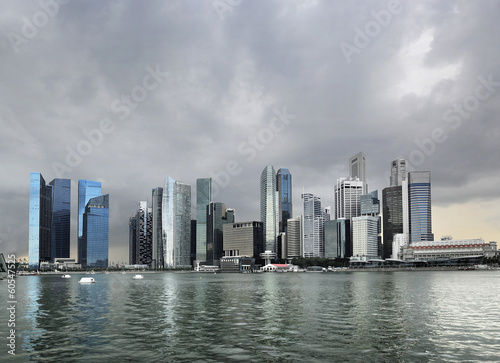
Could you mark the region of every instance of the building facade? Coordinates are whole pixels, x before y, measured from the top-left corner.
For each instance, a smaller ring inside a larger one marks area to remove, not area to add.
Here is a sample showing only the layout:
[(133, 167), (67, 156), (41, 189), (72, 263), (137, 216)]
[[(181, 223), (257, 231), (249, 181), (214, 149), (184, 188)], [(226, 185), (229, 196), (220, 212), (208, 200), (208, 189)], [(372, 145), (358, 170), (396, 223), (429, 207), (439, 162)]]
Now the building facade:
[(251, 221), (247, 222), (229, 223), (223, 225), (223, 253), (225, 257), (236, 256), (245, 256), (253, 258), (259, 258), (260, 253), (264, 253), (263, 240), (263, 223), (259, 221)]
[(223, 224), (234, 223), (234, 210), (226, 208), (225, 204), (218, 202), (212, 202), (206, 207), (207, 213), (206, 242), (206, 264), (219, 266), (221, 257), (223, 256), (224, 241), (223, 230)]
[(260, 182), (260, 213), (263, 224), (264, 244), (266, 252), (267, 251), (277, 252), (276, 238), (279, 230), (279, 207), (278, 194), (276, 186), (276, 176), (274, 168), (270, 165), (265, 167), (261, 175)]
[(431, 176), (429, 171), (413, 171), (408, 173), (408, 195), (409, 217), (409, 225), (410, 243), (422, 241), (433, 241), (434, 237), (432, 230), (431, 205)]
[(368, 189), (366, 175), (366, 159), (364, 154), (361, 152), (349, 158), (349, 164), (350, 178), (353, 179), (358, 178), (362, 183), (362, 194), (368, 193)]
[(97, 197), (101, 195), (101, 183), (96, 181), (86, 180), (79, 180), (78, 187), (78, 219), (77, 223), (78, 239), (78, 263), (83, 265), (82, 257), (81, 257), (84, 252), (82, 243), (83, 231), (83, 215), (84, 215), (86, 206), (90, 199)]
[(320, 198), (310, 193), (302, 193), (303, 205), (303, 218), (302, 222), (303, 224), (302, 228), (303, 234), (303, 257), (324, 257), (324, 214), (322, 210)]
[(494, 257), (497, 251), (497, 242), (486, 242), (482, 239), (451, 240), (447, 238), (440, 241), (425, 241), (413, 242), (402, 249), (402, 256), (404, 260), (422, 260), (445, 259), (482, 256), (489, 257)]
[(291, 259), (302, 256), (302, 235), (303, 237), (302, 228), (302, 215), (297, 217), (288, 219), (287, 223), (287, 227), (288, 231), (286, 234), (286, 245), (287, 243), (286, 254), (288, 259)]
[(43, 177), (40, 173), (32, 172), (30, 176), (29, 215), (29, 251), (28, 262), (31, 269), (39, 268), (41, 262), (51, 262), (51, 241), (52, 211), (52, 187), (46, 183)]
[(379, 218), (374, 216), (364, 215), (366, 216), (354, 217), (352, 220), (352, 224), (353, 254), (352, 259), (367, 261), (367, 260), (379, 257), (378, 250), (378, 234)]
[(157, 187), (152, 190), (152, 268), (164, 268), (164, 262), (163, 257), (164, 255), (163, 251), (162, 232), (162, 211), (163, 187)]
[(276, 177), (276, 182), (278, 194), (279, 202), (279, 232), (287, 233), (287, 220), (293, 217), (292, 190), (292, 177), (288, 169), (282, 168), (278, 170)]
[(81, 261), (82, 268), (95, 268), (97, 267), (104, 268), (108, 267), (109, 241), (109, 195), (103, 195), (90, 199), (86, 205), (83, 220), (82, 252)]
[(391, 162), (391, 166), (390, 185), (391, 187), (396, 186), (401, 186), (403, 181), (407, 179), (408, 168), (407, 167), (407, 161), (404, 159), (396, 159)]
[(363, 182), (357, 178), (339, 178), (337, 181), (334, 194), (335, 206), (335, 219), (345, 218), (350, 220), (354, 217), (361, 215), (361, 195), (363, 195)]
[(212, 178), (203, 178), (201, 179), (197, 179), (196, 196), (196, 260), (202, 263), (206, 261), (207, 246), (206, 248), (207, 240), (207, 207), (212, 201)]
[(51, 262), (54, 262), (56, 258), (70, 258), (70, 243), (71, 199), (71, 179), (54, 179), (49, 184), (52, 188), (52, 212), (51, 235)]

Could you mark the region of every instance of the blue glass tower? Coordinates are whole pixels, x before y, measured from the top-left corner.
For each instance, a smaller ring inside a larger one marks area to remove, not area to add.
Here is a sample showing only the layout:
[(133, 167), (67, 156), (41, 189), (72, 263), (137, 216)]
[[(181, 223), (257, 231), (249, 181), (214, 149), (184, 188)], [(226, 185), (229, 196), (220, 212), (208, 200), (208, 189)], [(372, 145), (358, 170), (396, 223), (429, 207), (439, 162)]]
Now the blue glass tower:
[(86, 206), (90, 199), (101, 195), (101, 183), (99, 182), (87, 180), (79, 180), (78, 189), (78, 254), (78, 262), (82, 264), (82, 255), (83, 251), (82, 248), (83, 226), (83, 214), (84, 216)]
[(287, 220), (291, 218), (293, 213), (292, 206), (292, 177), (288, 169), (280, 168), (277, 173), (277, 187), (279, 202), (279, 232), (287, 232)]
[(432, 232), (431, 209), (431, 186), (430, 171), (413, 171), (408, 174), (408, 191), (410, 242), (427, 241), (433, 241), (434, 237)]
[(196, 190), (196, 260), (203, 262), (207, 260), (207, 207), (212, 201), (212, 178), (204, 178), (202, 179), (197, 179)]
[(101, 196), (90, 199), (86, 205), (83, 217), (83, 227), (81, 264), (83, 268), (90, 267), (108, 267), (109, 237), (109, 195), (101, 195)]
[(56, 258), (70, 258), (70, 212), (71, 190), (71, 179), (55, 179), (50, 182), (52, 189), (52, 213), (51, 236), (51, 262)]
[(46, 184), (44, 179), (40, 173), (32, 172), (30, 176), (29, 216), (29, 268), (38, 268), (41, 261), (45, 261), (50, 262), (51, 258), (51, 232), (52, 210), (52, 187)]

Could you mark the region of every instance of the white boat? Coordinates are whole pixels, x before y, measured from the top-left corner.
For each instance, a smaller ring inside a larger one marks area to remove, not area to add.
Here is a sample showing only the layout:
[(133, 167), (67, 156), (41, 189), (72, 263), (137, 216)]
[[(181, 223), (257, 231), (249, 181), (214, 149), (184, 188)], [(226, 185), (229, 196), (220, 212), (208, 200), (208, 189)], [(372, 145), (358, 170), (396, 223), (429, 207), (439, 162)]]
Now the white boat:
[(92, 277), (82, 277), (79, 281), (79, 283), (94, 283), (96, 282), (94, 278)]
[(143, 279), (143, 275), (139, 274), (137, 274), (132, 278), (135, 279)]
[(65, 274), (60, 277), (66, 279), (71, 278), (71, 276), (67, 274)]

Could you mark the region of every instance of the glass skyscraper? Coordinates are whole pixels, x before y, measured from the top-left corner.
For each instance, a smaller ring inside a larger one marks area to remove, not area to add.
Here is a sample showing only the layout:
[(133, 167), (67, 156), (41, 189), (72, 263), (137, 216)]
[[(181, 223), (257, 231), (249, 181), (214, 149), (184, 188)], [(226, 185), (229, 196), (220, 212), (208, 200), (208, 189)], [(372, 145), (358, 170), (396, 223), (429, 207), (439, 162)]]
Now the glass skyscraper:
[(207, 265), (220, 265), (220, 260), (223, 255), (223, 225), (229, 223), (234, 223), (234, 209), (226, 209), (225, 204), (218, 202), (211, 202), (206, 208), (207, 219), (206, 228), (206, 261)]
[(302, 193), (303, 205), (303, 257), (324, 257), (324, 215), (321, 206), (320, 198), (310, 193)]
[(431, 207), (431, 180), (430, 171), (413, 171), (408, 173), (408, 187), (409, 209), (409, 221), (410, 243), (421, 241), (433, 241), (434, 237), (432, 230)]
[(292, 218), (293, 214), (292, 205), (292, 177), (288, 169), (280, 168), (277, 173), (276, 180), (279, 202), (279, 232), (287, 232), (287, 220)]
[(401, 186), (403, 181), (407, 179), (407, 163), (405, 159), (397, 159), (393, 161), (392, 160), (391, 167), (390, 186)]
[(30, 176), (29, 216), (29, 268), (38, 268), (40, 262), (51, 262), (51, 234), (52, 212), (52, 187), (46, 184), (44, 179), (40, 173), (32, 172)]
[(162, 230), (162, 205), (163, 187), (157, 187), (152, 190), (152, 241), (153, 245), (152, 256), (152, 268), (164, 268), (163, 255)]
[(55, 258), (70, 258), (70, 217), (71, 195), (71, 179), (55, 179), (50, 182), (52, 189), (52, 213), (51, 236), (51, 261), (53, 262)]
[(266, 251), (278, 252), (276, 247), (276, 239), (279, 229), (279, 209), (278, 194), (276, 186), (276, 175), (275, 170), (272, 166), (268, 165), (264, 169), (261, 175), (260, 184), (260, 210), (261, 220), (263, 223), (264, 247)]
[(82, 259), (82, 255), (83, 251), (82, 248), (83, 226), (83, 216), (85, 212), (86, 205), (91, 198), (97, 197), (101, 195), (101, 183), (99, 182), (87, 180), (79, 180), (78, 189), (78, 221), (77, 225), (78, 231), (78, 262), (83, 264)]
[(197, 179), (196, 190), (196, 260), (202, 262), (207, 261), (207, 207), (212, 201), (212, 178), (203, 178), (201, 179)]
[(91, 268), (100, 267), (104, 268), (108, 266), (109, 236), (109, 195), (102, 195), (91, 199), (90, 198), (84, 210), (82, 228), (83, 234), (81, 240), (81, 252), (82, 250), (81, 260), (82, 268), (90, 267)]
[(164, 262), (164, 267), (169, 268), (177, 268), (190, 266), (191, 235), (191, 186), (176, 180), (166, 175), (163, 191), (162, 200), (162, 229)]
[(383, 259), (391, 258), (392, 255), (393, 235), (403, 233), (403, 223), (404, 219), (403, 210), (403, 193), (402, 186), (390, 186), (392, 187), (387, 187), (382, 190), (382, 199), (383, 211), (382, 215), (383, 219)]

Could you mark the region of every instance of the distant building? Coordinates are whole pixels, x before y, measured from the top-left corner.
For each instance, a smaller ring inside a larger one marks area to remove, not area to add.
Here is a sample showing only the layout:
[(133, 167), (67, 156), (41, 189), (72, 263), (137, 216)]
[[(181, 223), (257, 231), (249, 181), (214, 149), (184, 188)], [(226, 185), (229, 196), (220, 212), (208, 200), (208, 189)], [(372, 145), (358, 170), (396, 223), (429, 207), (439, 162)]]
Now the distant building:
[(255, 267), (255, 258), (244, 256), (223, 256), (220, 261), (220, 272), (252, 272)]
[(303, 246), (302, 250), (303, 252), (303, 257), (324, 257), (324, 215), (321, 206), (320, 198), (310, 193), (302, 193), (303, 207), (303, 216), (302, 225), (303, 240), (302, 238)]
[(324, 229), (325, 239), (325, 257), (330, 258), (346, 258), (352, 256), (351, 227), (351, 221), (348, 219), (342, 218), (334, 220), (325, 221)]
[(276, 176), (274, 168), (268, 164), (262, 172), (260, 180), (260, 213), (263, 224), (264, 243), (265, 249), (273, 252), (277, 252), (276, 238), (279, 230), (279, 198), (276, 186)]
[(282, 168), (278, 170), (276, 178), (276, 182), (278, 194), (279, 207), (279, 232), (287, 233), (287, 220), (292, 218), (293, 214), (292, 197), (292, 177), (288, 169)]
[(259, 221), (250, 221), (246, 222), (228, 223), (223, 225), (223, 253), (225, 257), (240, 256), (245, 256), (253, 258), (259, 258), (260, 253), (264, 252), (263, 243), (263, 224)]
[(361, 195), (363, 195), (363, 182), (357, 178), (339, 178), (335, 187), (334, 197), (335, 201), (335, 219), (345, 218), (350, 220), (354, 217), (361, 215)]
[(191, 222), (191, 186), (176, 180), (166, 175), (162, 198), (162, 229), (164, 264), (164, 268), (183, 268), (190, 267)]
[(400, 233), (402, 234), (396, 234), (393, 236), (392, 249), (392, 253), (391, 258), (394, 259), (402, 259), (402, 250), (403, 248), (408, 246), (409, 244), (409, 235), (404, 233)]
[(141, 201), (135, 216), (133, 218), (136, 222), (129, 222), (129, 226), (131, 225), (135, 226), (134, 231), (135, 235), (131, 236), (129, 234), (129, 246), (131, 246), (129, 250), (129, 264), (143, 264), (152, 267), (153, 255), (153, 215), (152, 208), (148, 207), (147, 201)]
[(362, 183), (362, 194), (368, 193), (368, 189), (366, 175), (366, 159), (364, 153), (360, 152), (349, 159), (349, 163), (350, 177), (352, 179), (358, 178)]
[(109, 239), (109, 195), (101, 195), (90, 199), (86, 205), (83, 217), (83, 233), (81, 247), (82, 254), (81, 259), (81, 268), (108, 267)]
[(207, 234), (206, 241), (207, 239), (206, 264), (209, 265), (213, 265), (217, 266), (220, 265), (220, 260), (223, 255), (223, 242), (224, 238), (223, 233), (223, 224), (234, 223), (234, 209), (226, 209), (225, 204), (218, 202), (211, 202), (207, 207)]
[(390, 187), (397, 186), (401, 186), (403, 181), (407, 179), (407, 175), (408, 171), (407, 166), (407, 161), (404, 159), (397, 159), (392, 161), (391, 166)]
[(207, 240), (207, 207), (212, 201), (212, 178), (203, 178), (201, 179), (197, 179), (196, 183), (196, 260), (202, 263), (206, 261), (207, 246), (206, 248)]
[(52, 212), (51, 235), (51, 262), (55, 261), (56, 258), (70, 258), (70, 245), (71, 197), (71, 179), (54, 179), (49, 184), (52, 188)]
[(394, 235), (403, 233), (403, 191), (402, 186), (390, 186), (392, 187), (387, 187), (382, 190), (382, 199), (383, 211), (382, 215), (383, 221), (382, 220), (383, 232), (383, 259), (391, 258), (393, 251), (392, 247), (393, 245)]
[(152, 190), (152, 261), (151, 268), (162, 268), (164, 265), (164, 253), (163, 249), (162, 226), (162, 211), (163, 187), (157, 187)]
[(302, 256), (302, 215), (297, 217), (288, 219), (287, 224), (286, 242), (287, 246), (286, 251), (286, 255), (288, 259), (291, 259)]
[(429, 171), (413, 171), (408, 173), (408, 185), (409, 225), (410, 243), (422, 241), (433, 241), (434, 237), (432, 230), (431, 205), (431, 177)]
[(137, 220), (135, 215), (129, 218), (129, 264), (132, 265), (137, 261)]
[(447, 259), (465, 257), (475, 257), (479, 256), (490, 257), (494, 257), (497, 251), (497, 242), (486, 242), (482, 239), (455, 240), (447, 239), (439, 241), (427, 241), (413, 242), (402, 249), (402, 256), (404, 260), (422, 260), (443, 259)]
[(377, 217), (366, 215), (367, 216), (354, 217), (352, 221), (353, 259), (366, 261), (374, 258), (378, 258), (378, 234), (379, 218)]
[(78, 264), (84, 265), (82, 258), (84, 252), (82, 243), (83, 231), (83, 216), (85, 212), (86, 205), (91, 198), (97, 197), (101, 195), (101, 183), (96, 181), (86, 180), (79, 180), (78, 187), (78, 219), (77, 223), (78, 237)]

